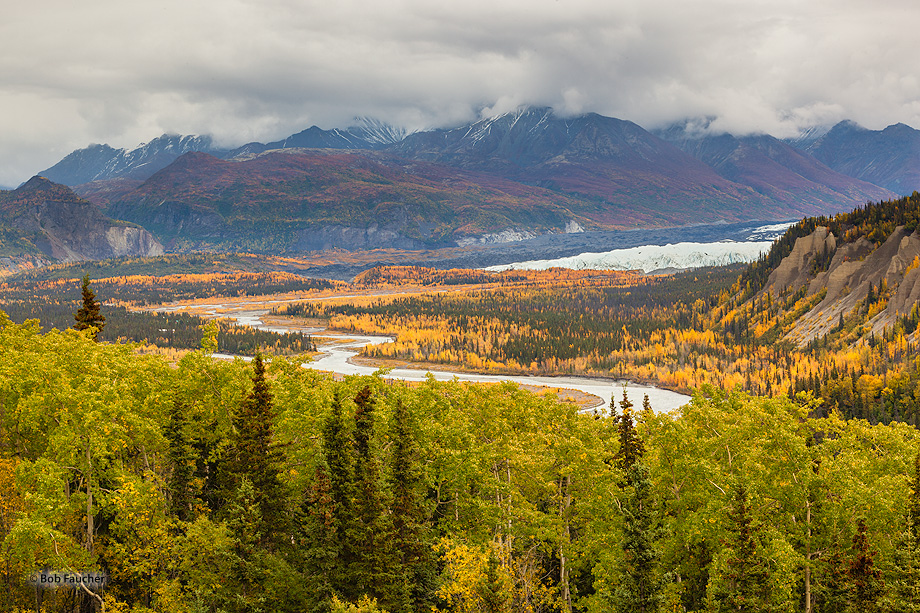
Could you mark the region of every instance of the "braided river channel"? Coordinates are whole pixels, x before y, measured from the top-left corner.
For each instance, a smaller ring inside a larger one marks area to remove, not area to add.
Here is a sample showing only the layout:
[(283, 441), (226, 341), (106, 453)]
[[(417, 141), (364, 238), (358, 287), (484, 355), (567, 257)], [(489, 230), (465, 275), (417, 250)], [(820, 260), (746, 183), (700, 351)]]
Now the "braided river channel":
[[(392, 338), (384, 336), (366, 336), (328, 331), (322, 328), (276, 324), (277, 319), (267, 323), (263, 320), (270, 312), (268, 308), (257, 308), (267, 303), (258, 304), (236, 301), (227, 303), (162, 306), (156, 310), (161, 312), (188, 311), (207, 318), (222, 317), (234, 320), (239, 324), (277, 333), (300, 332), (311, 335), (320, 354), (304, 367), (344, 375), (370, 375), (381, 372), (385, 378), (413, 382), (423, 381), (430, 377), (443, 381), (454, 380), (480, 383), (513, 382), (523, 386), (561, 390), (572, 390), (591, 396), (584, 410), (607, 407), (612, 397), (619, 401), (624, 389), (635, 406), (640, 406), (644, 395), (648, 395), (652, 408), (658, 412), (666, 412), (690, 402), (689, 396), (656, 387), (615, 380), (572, 376), (533, 376), (499, 375), (405, 367), (388, 368), (384, 371), (355, 359), (364, 346), (392, 342)], [(566, 392), (561, 391), (559, 397), (566, 398)], [(235, 356), (217, 356), (231, 358)]]

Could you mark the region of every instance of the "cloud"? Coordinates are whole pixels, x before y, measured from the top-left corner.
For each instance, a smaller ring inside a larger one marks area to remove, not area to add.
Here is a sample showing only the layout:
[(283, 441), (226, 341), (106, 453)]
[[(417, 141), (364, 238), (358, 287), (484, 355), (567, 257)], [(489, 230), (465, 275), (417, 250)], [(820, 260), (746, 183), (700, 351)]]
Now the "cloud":
[(334, 3), (305, 0), (157, 0), (150, 2), (46, 0), (7, 7), (0, 34), (0, 184), (15, 185), (75, 149), (97, 141), (130, 148), (164, 133), (210, 133), (226, 145), (280, 138), (316, 123), (324, 128), (345, 125), (355, 116), (367, 115), (414, 128), (451, 125), (524, 104), (549, 105), (566, 114), (595, 111), (652, 127), (691, 116), (715, 117), (710, 129), (790, 135), (809, 125), (851, 119), (875, 129), (900, 121), (920, 127), (920, 83), (915, 73), (916, 55), (910, 35), (920, 24), (914, 0), (881, 0), (870, 5), (860, 0), (694, 0), (470, 0), (442, 3), (425, 0), (346, 0)]

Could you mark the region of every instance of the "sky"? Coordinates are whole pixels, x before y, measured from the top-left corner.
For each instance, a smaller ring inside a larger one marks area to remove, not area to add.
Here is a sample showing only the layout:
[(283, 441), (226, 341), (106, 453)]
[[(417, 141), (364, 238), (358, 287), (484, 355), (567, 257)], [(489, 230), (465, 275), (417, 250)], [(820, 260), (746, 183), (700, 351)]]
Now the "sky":
[(920, 129), (920, 60), (914, 36), (920, 29), (920, 7), (916, 0), (486, 0), (92, 0), (38, 0), (6, 3), (0, 23), (0, 186), (14, 187), (75, 150), (97, 142), (131, 149), (162, 134), (210, 134), (223, 146), (276, 140), (310, 127), (348, 127), (357, 116), (368, 116), (412, 129), (453, 126), (525, 105), (549, 106), (566, 115), (594, 112), (654, 128), (687, 118), (713, 117), (709, 130), (793, 136), (803, 129), (849, 119), (876, 130), (899, 121)]

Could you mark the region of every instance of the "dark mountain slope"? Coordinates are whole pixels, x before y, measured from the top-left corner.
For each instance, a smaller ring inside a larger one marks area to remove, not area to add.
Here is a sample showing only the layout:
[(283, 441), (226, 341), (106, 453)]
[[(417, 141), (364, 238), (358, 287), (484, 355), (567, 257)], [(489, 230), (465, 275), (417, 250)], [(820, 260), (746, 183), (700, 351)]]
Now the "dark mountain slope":
[(898, 194), (872, 184), (838, 173), (805, 153), (771, 136), (759, 135), (736, 137), (729, 135), (686, 137), (682, 130), (671, 130), (661, 134), (682, 150), (709, 166), (725, 179), (748, 186), (767, 197), (782, 202), (798, 201), (817, 210), (824, 210), (828, 207), (844, 210), (867, 201), (877, 201), (897, 197)]
[(896, 124), (879, 131), (868, 130), (852, 122), (841, 122), (824, 135), (808, 145), (806, 151), (820, 161), (836, 171), (883, 187), (900, 195), (908, 195), (920, 189), (920, 132), (904, 124)]
[[(868, 199), (891, 196), (883, 190), (844, 178), (828, 170), (825, 175), (834, 185), (823, 186), (816, 171), (813, 181), (791, 181), (788, 172), (776, 172), (777, 163), (764, 155), (752, 161), (750, 174), (758, 162), (768, 162), (773, 169), (764, 169), (756, 181), (744, 184), (742, 173), (720, 173), (703, 159), (698, 159), (631, 122), (590, 114), (569, 119), (556, 117), (550, 109), (529, 109), (484, 120), (461, 128), (412, 134), (391, 148), (400, 154), (508, 177), (585, 198), (600, 206), (592, 218), (601, 223), (620, 225), (636, 224), (649, 226), (721, 219), (778, 219), (826, 213), (849, 208)], [(793, 191), (805, 184), (813, 193), (805, 198)], [(772, 178), (786, 182), (774, 188), (768, 183)]]
[(224, 161), (200, 152), (187, 154), (137, 187), (129, 184), (96, 196), (110, 214), (145, 226), (175, 249), (206, 248), (265, 251), (311, 250), (338, 247), (346, 249), (388, 247), (413, 248), (452, 245), (462, 239), (509, 231), (535, 234), (561, 230), (573, 222), (590, 228), (591, 222), (570, 209), (579, 202), (547, 190), (422, 162), (410, 162), (381, 153), (293, 149), (269, 152), (244, 161)]

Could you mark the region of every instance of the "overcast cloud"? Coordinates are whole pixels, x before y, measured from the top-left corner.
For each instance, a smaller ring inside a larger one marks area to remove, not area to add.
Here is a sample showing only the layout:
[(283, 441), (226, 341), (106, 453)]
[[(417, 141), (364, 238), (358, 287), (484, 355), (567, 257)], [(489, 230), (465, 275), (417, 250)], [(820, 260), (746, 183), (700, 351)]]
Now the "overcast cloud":
[(40, 0), (6, 3), (0, 33), (0, 185), (15, 186), (75, 149), (95, 142), (130, 148), (164, 133), (211, 134), (226, 146), (280, 138), (315, 124), (325, 128), (347, 126), (353, 117), (365, 115), (413, 128), (453, 125), (521, 105), (550, 105), (561, 113), (595, 112), (633, 121), (647, 128), (692, 116), (717, 116), (711, 129), (790, 136), (805, 127), (851, 119), (876, 130), (898, 121), (920, 128), (920, 61), (913, 35), (920, 30), (920, 8), (915, 0), (469, 0), (145, 0)]

